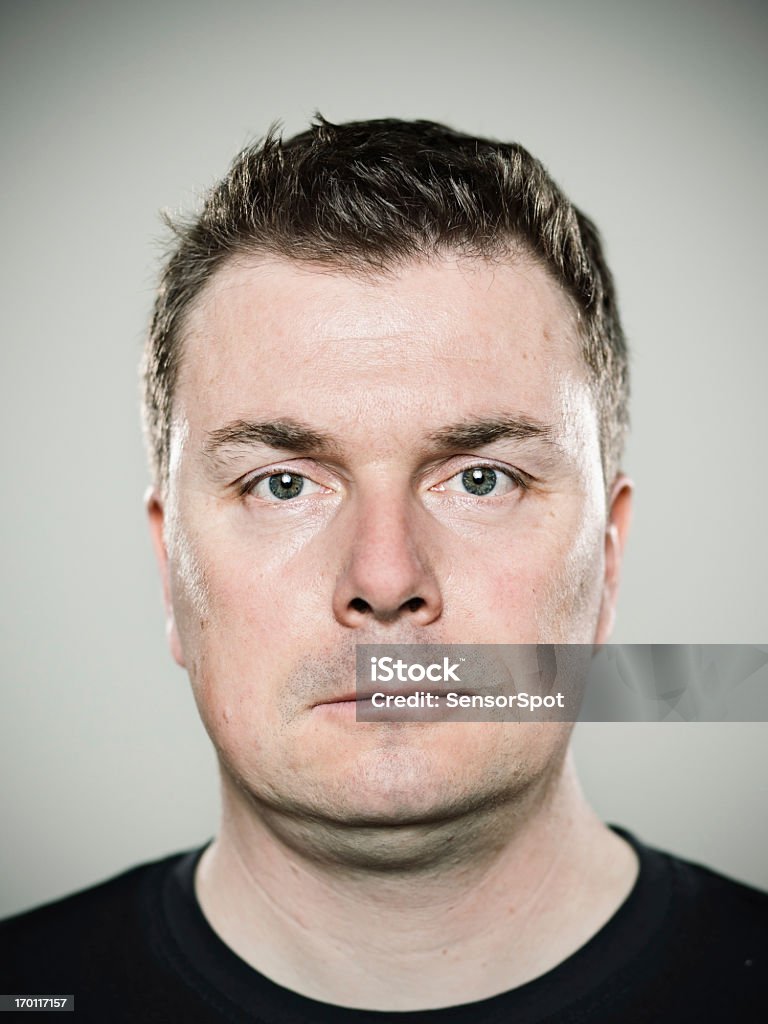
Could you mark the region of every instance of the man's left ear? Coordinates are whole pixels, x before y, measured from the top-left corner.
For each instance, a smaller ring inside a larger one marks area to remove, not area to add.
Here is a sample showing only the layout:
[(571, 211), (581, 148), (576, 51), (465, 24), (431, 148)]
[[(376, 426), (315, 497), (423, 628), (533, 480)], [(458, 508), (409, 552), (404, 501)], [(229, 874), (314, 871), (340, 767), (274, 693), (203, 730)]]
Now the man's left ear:
[(617, 603), (623, 554), (632, 516), (632, 499), (634, 484), (630, 478), (620, 472), (615, 478), (608, 497), (608, 514), (605, 531), (604, 572), (601, 605), (594, 643), (598, 646), (608, 641), (613, 629)]

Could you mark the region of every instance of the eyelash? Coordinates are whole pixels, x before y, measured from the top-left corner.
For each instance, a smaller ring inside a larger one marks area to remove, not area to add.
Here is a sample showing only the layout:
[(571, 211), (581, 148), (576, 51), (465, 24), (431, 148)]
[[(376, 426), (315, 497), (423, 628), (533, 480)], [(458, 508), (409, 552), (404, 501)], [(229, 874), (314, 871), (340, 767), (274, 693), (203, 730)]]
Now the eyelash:
[(476, 468), (489, 468), (508, 476), (521, 490), (528, 490), (532, 478), (528, 477), (520, 471), (509, 467), (504, 467), (488, 463), (484, 463), (466, 467), (466, 469), (457, 471), (460, 473)]
[(271, 477), (280, 475), (284, 473), (293, 476), (299, 476), (306, 479), (311, 479), (307, 474), (299, 473), (287, 467), (281, 467), (279, 466), (239, 482), (238, 487), (238, 492), (239, 496), (243, 497), (247, 496), (253, 492), (259, 483)]
[[(529, 490), (532, 478), (520, 471), (507, 466), (502, 466), (489, 462), (481, 462), (468, 465), (451, 474), (442, 484), (467, 471), (478, 468), (487, 468), (507, 476), (518, 487), (523, 491)], [(312, 479), (307, 473), (297, 473), (295, 469), (277, 466), (239, 482), (238, 487), (238, 495), (245, 498), (252, 493), (260, 482), (271, 477), (285, 473), (311, 480)]]
[[(444, 481), (441, 482), (443, 483), (474, 469), (491, 469), (496, 473), (507, 477), (523, 492), (528, 491), (534, 478), (529, 476), (521, 471), (508, 466), (503, 466), (490, 462), (480, 462), (471, 464), (459, 469)], [(465, 495), (458, 495), (466, 497), (476, 497), (467, 492)], [(493, 498), (494, 494), (488, 497)]]

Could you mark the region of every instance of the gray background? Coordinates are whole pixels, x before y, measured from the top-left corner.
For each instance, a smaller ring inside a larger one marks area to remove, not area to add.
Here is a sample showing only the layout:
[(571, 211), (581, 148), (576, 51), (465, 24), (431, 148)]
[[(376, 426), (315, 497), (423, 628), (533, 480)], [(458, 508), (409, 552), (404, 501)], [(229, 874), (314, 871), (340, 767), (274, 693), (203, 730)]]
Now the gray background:
[[(289, 132), (302, 128), (316, 108), (332, 120), (391, 115), (440, 119), (466, 130), (524, 142), (603, 230), (634, 352), (634, 437), (625, 463), (638, 484), (636, 520), (627, 559), (617, 642), (766, 642), (767, 591), (764, 252), (767, 171), (765, 128), (768, 9), (762, 3), (607, 0), (340, 3), (175, 2), (85, 3), (20, 0), (2, 4), (2, 406), (2, 809), (0, 910), (11, 911), (84, 885), (143, 860), (204, 841), (216, 827), (215, 763), (182, 674), (165, 650), (159, 594), (141, 503), (146, 474), (138, 427), (135, 366), (151, 300), (161, 232), (157, 210), (187, 204), (222, 172), (235, 151), (279, 116)], [(637, 831), (644, 839), (754, 882), (768, 884), (765, 799), (768, 726), (730, 724), (581, 725), (575, 741), (585, 787), (601, 814)]]

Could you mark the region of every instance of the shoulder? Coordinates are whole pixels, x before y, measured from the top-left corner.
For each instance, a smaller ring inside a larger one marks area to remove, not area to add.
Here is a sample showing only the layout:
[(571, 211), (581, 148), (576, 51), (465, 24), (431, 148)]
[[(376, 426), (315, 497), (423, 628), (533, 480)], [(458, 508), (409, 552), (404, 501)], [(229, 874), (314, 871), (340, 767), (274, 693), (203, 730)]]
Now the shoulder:
[(739, 935), (761, 937), (764, 951), (768, 925), (768, 893), (727, 876), (701, 864), (667, 853), (657, 855), (664, 857), (668, 863), (677, 904), (685, 922), (700, 929), (700, 939), (704, 941), (726, 937), (730, 943)]
[(159, 896), (163, 879), (184, 854), (175, 855), (136, 866), (98, 884), (63, 898), (0, 921), (0, 961), (3, 965), (4, 980), (18, 990), (40, 985), (43, 980), (57, 988), (56, 981), (69, 982), (93, 971), (95, 964), (103, 960), (115, 965), (135, 955), (135, 950), (143, 944), (152, 925), (152, 908)]
[(129, 913), (133, 899), (144, 883), (154, 875), (161, 875), (184, 854), (175, 854), (165, 858), (135, 866), (99, 883), (56, 900), (20, 913), (0, 921), (0, 936), (5, 940), (9, 935), (18, 940), (28, 933), (38, 932), (42, 929), (55, 932), (58, 928), (66, 928), (74, 923), (83, 924), (87, 922), (96, 924), (108, 917), (117, 924), (116, 914), (123, 916)]
[[(630, 900), (633, 907), (632, 927), (642, 929), (644, 920), (650, 922), (642, 950), (627, 970), (639, 978), (644, 996), (658, 1012), (657, 1019), (736, 1020), (768, 1019), (768, 930), (768, 894), (693, 861), (643, 845), (622, 830), (618, 830), (635, 848), (640, 860), (640, 877)], [(665, 1007), (666, 1017), (658, 1008)]]
[(698, 862), (646, 845), (625, 829), (612, 825), (611, 829), (625, 839), (637, 854), (640, 865), (638, 884), (646, 898), (661, 888), (670, 890), (670, 908), (679, 919), (688, 922), (697, 922), (709, 934), (715, 933), (724, 927), (765, 928), (768, 923), (768, 892), (732, 878)]

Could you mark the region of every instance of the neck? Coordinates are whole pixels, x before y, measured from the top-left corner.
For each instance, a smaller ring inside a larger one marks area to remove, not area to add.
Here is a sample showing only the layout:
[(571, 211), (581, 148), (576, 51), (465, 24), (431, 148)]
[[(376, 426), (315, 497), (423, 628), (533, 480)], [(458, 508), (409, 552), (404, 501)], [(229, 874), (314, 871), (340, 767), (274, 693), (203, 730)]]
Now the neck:
[(310, 997), (339, 1005), (382, 1010), (420, 1010), (475, 1001), (520, 985), (557, 965), (602, 927), (628, 893), (636, 874), (636, 858), (625, 842), (604, 827), (585, 803), (568, 759), (555, 774), (508, 805), (466, 813), (459, 819), (376, 829), (304, 821), (254, 804), (223, 774), (223, 816), (220, 834), (202, 857), (195, 882), (203, 913), (219, 936), (245, 961), (280, 984)]

